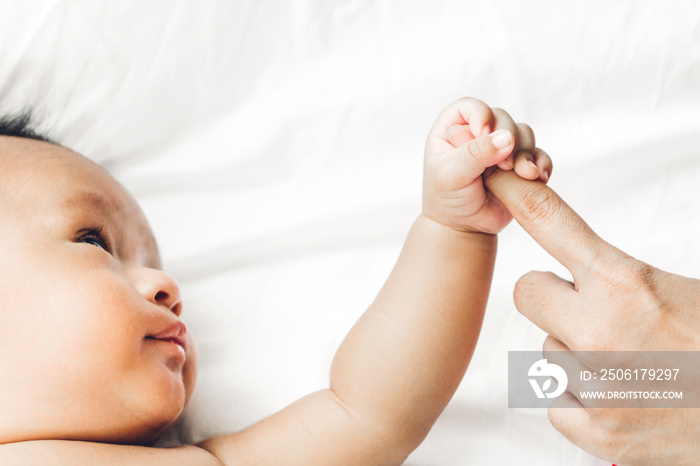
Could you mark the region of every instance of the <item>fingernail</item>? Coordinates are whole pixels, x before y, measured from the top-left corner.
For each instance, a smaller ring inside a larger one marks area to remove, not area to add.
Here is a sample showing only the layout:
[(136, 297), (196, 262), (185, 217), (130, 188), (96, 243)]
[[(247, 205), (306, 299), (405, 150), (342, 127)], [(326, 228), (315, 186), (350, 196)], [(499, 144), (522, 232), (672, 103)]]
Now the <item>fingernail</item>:
[(543, 174), (543, 178), (545, 183), (547, 183), (548, 180), (550, 176), (549, 172), (545, 171)]
[(491, 130), (489, 125), (485, 125), (482, 130), (482, 135), (486, 135), (490, 134)]
[(532, 160), (528, 160), (528, 163), (537, 170), (537, 166), (535, 164)]
[(507, 147), (512, 144), (513, 139), (511, 133), (507, 130), (502, 129), (495, 132), (491, 135), (493, 146), (498, 149), (502, 149)]

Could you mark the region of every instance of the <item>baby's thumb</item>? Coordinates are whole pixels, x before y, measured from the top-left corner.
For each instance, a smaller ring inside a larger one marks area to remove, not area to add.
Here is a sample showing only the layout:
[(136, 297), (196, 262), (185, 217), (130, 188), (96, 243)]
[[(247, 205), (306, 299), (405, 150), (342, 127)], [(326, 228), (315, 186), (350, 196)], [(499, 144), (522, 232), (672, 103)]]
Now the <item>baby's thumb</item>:
[(505, 159), (510, 155), (514, 148), (514, 139), (512, 134), (508, 130), (502, 129), (490, 134), (474, 139), (467, 143), (462, 145), (455, 149), (455, 154), (460, 160), (462, 171), (461, 175), (474, 179), (482, 173), (487, 168), (497, 164)]

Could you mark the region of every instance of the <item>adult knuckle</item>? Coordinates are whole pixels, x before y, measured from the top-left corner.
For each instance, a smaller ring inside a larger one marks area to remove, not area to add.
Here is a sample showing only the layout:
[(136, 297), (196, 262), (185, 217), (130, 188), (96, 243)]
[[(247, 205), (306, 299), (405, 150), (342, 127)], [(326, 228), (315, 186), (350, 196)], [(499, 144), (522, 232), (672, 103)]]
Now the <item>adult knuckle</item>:
[(635, 297), (637, 300), (641, 299), (650, 300), (657, 303), (661, 301), (657, 287), (658, 276), (659, 270), (652, 266), (641, 261), (627, 256), (628, 257), (616, 258), (615, 262), (611, 264), (602, 260), (599, 261), (600, 274), (604, 277), (608, 285), (608, 290), (611, 295), (623, 295)]
[(536, 288), (534, 282), (535, 272), (528, 272), (517, 280), (514, 287), (513, 295), (516, 307), (521, 303), (531, 298)]
[(656, 280), (658, 269), (641, 261), (634, 259), (632, 265), (632, 271), (630, 275), (631, 285), (637, 290), (647, 293), (656, 294)]
[(526, 222), (533, 225), (538, 225), (549, 220), (552, 215), (556, 212), (559, 206), (556, 198), (550, 194), (550, 192), (542, 189), (538, 189), (530, 192), (523, 196), (517, 208), (522, 219)]

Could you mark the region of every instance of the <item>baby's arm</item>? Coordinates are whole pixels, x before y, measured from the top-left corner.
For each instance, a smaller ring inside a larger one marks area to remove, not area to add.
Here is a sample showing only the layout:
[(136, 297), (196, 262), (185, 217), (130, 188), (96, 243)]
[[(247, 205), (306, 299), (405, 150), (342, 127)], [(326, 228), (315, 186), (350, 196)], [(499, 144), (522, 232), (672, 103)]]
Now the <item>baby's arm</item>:
[[(471, 99), (462, 99), (445, 109), (431, 131), (426, 146), (423, 211), (414, 222), (396, 265), (378, 296), (341, 344), (333, 362), (329, 389), (314, 393), (244, 431), (207, 440), (198, 444), (228, 464), (268, 464), (377, 465), (400, 464), (423, 440), (459, 385), (473, 352), (481, 325), (491, 280), (496, 250), (496, 234), (511, 218), (501, 204), (484, 189), (481, 176), (485, 168), (495, 165), (512, 168), (525, 178), (548, 178), (552, 163), (544, 153), (534, 149), (534, 137), (528, 127), (514, 124), (508, 114)], [(474, 140), (474, 136), (491, 132), (483, 127), (508, 129)], [(504, 142), (501, 148), (494, 147), (494, 142)]]
[(477, 232), (456, 232), (423, 215), (419, 215), (414, 223), (395, 267), (376, 299), (348, 335), (336, 354), (331, 373), (331, 389), (368, 424), (386, 438), (384, 446), (377, 444), (375, 464), (398, 464), (420, 444), (452, 396), (465, 373), (477, 341), (488, 296), (496, 253), (496, 236)]

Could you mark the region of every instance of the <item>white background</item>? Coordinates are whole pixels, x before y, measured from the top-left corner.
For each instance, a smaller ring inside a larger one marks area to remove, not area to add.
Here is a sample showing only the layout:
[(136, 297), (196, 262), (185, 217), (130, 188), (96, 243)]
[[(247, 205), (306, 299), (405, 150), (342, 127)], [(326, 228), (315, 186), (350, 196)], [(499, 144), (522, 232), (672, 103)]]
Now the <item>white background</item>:
[[(31, 106), (42, 130), (108, 168), (138, 198), (160, 242), (165, 268), (179, 280), (183, 288), (184, 318), (198, 343), (200, 362), (199, 384), (186, 414), (164, 440), (163, 446), (241, 429), (311, 391), (326, 386), (330, 361), (342, 338), (380, 289), (420, 208), (423, 145), (430, 126), (443, 106), (466, 94), (500, 107), (535, 128), (538, 144), (553, 157), (555, 168), (550, 185), (609, 242), (663, 269), (694, 276), (698, 270), (700, 132), (700, 6), (692, 1), (345, 1), (337, 0), (177, 1), (4, 1), (0, 5), (0, 113)], [(544, 411), (507, 409), (507, 350), (539, 350), (545, 335), (517, 313), (511, 298), (516, 279), (532, 268), (567, 273), (513, 223), (501, 234), (499, 255), (486, 320), (472, 364), (455, 397), (422, 446), (407, 461), (412, 465), (533, 464), (601, 465), (551, 429)]]

